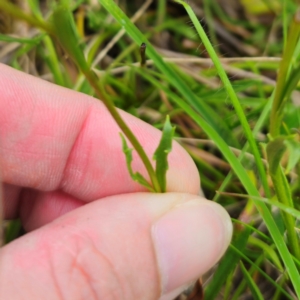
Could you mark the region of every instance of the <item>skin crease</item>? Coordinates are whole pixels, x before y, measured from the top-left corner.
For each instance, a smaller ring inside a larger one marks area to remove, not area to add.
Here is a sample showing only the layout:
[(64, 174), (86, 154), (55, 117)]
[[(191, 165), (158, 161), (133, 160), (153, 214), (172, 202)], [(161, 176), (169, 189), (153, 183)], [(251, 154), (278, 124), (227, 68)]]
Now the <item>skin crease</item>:
[[(180, 145), (175, 142), (169, 158), (169, 169), (167, 175), (168, 193), (163, 195), (144, 193), (145, 189), (130, 179), (121, 147), (120, 130), (101, 102), (91, 97), (57, 86), (22, 73), (0, 64), (0, 151), (4, 217), (8, 219), (20, 217), (24, 227), (28, 233), (0, 250), (0, 299), (158, 299), (162, 293), (163, 277), (157, 253), (156, 238), (151, 235), (151, 228), (162, 218), (179, 205), (194, 199), (204, 207), (218, 205), (197, 197), (200, 187), (199, 174), (192, 160)], [(151, 158), (160, 138), (160, 132), (147, 124), (122, 111), (122, 115), (148, 154)], [(219, 259), (229, 243), (231, 232), (226, 239), (220, 238), (220, 251), (213, 251), (206, 264), (199, 262), (199, 276)], [(199, 226), (209, 226), (213, 235), (222, 236), (218, 221), (205, 213)], [(134, 152), (133, 169), (148, 177), (141, 162)]]

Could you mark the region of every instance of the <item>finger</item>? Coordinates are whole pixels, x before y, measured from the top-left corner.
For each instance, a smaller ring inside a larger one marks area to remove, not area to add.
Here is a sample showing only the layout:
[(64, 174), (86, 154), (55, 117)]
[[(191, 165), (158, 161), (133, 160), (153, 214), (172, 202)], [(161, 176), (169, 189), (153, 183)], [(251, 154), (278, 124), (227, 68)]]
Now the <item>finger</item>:
[(230, 219), (225, 210), (217, 204), (192, 195), (171, 193), (161, 195), (145, 193), (112, 196), (103, 201), (96, 201), (74, 210), (46, 226), (34, 231), (4, 247), (0, 252), (1, 263), (0, 276), (0, 299), (105, 299), (156, 299), (170, 300), (183, 290), (187, 285), (209, 269), (222, 255), (229, 243), (232, 231)]
[[(0, 110), (0, 151), (2, 174), (4, 183), (11, 185), (37, 189), (43, 191), (53, 191), (59, 189), (77, 199), (87, 202), (107, 196), (116, 194), (140, 191), (144, 189), (129, 177), (124, 156), (121, 149), (120, 130), (101, 102), (93, 98), (49, 83), (21, 73), (4, 65), (0, 65), (0, 89), (1, 93)], [(192, 160), (175, 141), (169, 158), (170, 168), (167, 174), (168, 184), (168, 191), (198, 193), (200, 188), (198, 172)], [(151, 157), (158, 143), (161, 133), (147, 124), (124, 112), (120, 112), (145, 149), (146, 153)], [(140, 160), (134, 151), (133, 169), (147, 176), (146, 172)]]
[(19, 215), (24, 229), (28, 232), (38, 228), (47, 224), (53, 221), (59, 217), (67, 213), (84, 205), (86, 202), (76, 199), (68, 194), (59, 191), (47, 192), (42, 192), (35, 190), (28, 190), (22, 193), (22, 197), (20, 201), (22, 205), (19, 205)]

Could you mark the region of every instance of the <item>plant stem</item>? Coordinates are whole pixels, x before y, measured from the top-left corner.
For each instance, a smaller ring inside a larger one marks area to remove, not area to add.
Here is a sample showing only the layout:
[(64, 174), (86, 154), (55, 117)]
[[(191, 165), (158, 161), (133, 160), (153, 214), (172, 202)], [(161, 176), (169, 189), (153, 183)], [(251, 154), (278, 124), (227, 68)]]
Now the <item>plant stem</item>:
[[(300, 11), (298, 11), (294, 17), (290, 29), (286, 45), (284, 50), (283, 57), (280, 63), (278, 76), (274, 99), (271, 112), (270, 121), (270, 133), (272, 138), (277, 138), (280, 134), (280, 129), (283, 117), (284, 107), (288, 99), (289, 93), (287, 92), (287, 88), (293, 56), (300, 36)], [(291, 191), (287, 183), (287, 180), (280, 165), (280, 161), (279, 159), (277, 169), (273, 174), (271, 171), (271, 177), (278, 201), (289, 207), (293, 207), (294, 205), (292, 199)], [(286, 212), (282, 212), (283, 219), (287, 232), (287, 236), (291, 253), (298, 259), (300, 259), (300, 253), (299, 240), (295, 228), (295, 218)]]
[(150, 161), (143, 148), (137, 139), (120, 115), (118, 111), (113, 104), (108, 98), (104, 97), (101, 92), (101, 88), (99, 80), (94, 72), (90, 70), (83, 72), (85, 76), (91, 85), (94, 89), (97, 95), (103, 102), (106, 107), (116, 122), (137, 152), (145, 166), (147, 170), (154, 189), (157, 193), (161, 192), (161, 188), (159, 184), (158, 180), (153, 167)]
[(274, 100), (271, 112), (270, 123), (270, 133), (273, 138), (279, 135), (280, 131), (281, 121), (282, 123), (283, 112), (284, 106), (287, 100), (285, 96), (285, 88), (287, 81), (289, 73), (290, 66), (292, 61), (294, 52), (299, 39), (300, 31), (300, 11), (298, 11), (293, 19), (289, 32), (288, 40), (283, 54), (283, 57), (280, 63)]
[(158, 3), (157, 14), (156, 25), (159, 26), (162, 24), (165, 18), (166, 14), (166, 0), (159, 0)]
[[(294, 207), (293, 203), (290, 189), (286, 182), (286, 178), (280, 165), (279, 165), (275, 174), (271, 176), (274, 187), (277, 197), (280, 202), (288, 207)], [(295, 218), (289, 213), (282, 211), (281, 214), (286, 228), (288, 241), (290, 250), (293, 255), (300, 261), (300, 252), (299, 241), (297, 233), (295, 229)]]

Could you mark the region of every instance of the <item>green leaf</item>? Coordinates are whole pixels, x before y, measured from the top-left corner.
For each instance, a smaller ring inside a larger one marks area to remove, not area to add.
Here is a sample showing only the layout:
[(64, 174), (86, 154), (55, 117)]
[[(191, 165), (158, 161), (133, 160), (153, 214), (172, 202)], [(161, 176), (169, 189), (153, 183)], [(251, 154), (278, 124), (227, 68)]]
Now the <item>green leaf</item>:
[(0, 41), (9, 42), (16, 42), (24, 44), (31, 44), (35, 45), (39, 44), (41, 40), (45, 35), (45, 34), (40, 35), (34, 38), (20, 38), (7, 35), (1, 34), (0, 35)]
[(145, 178), (138, 172), (135, 173), (133, 172), (131, 164), (133, 160), (132, 155), (132, 153), (133, 149), (129, 148), (127, 144), (126, 140), (122, 133), (120, 133), (120, 134), (122, 141), (122, 148), (124, 155), (125, 153), (127, 168), (132, 179), (137, 182), (146, 187), (149, 191), (154, 192), (156, 192), (155, 191)]
[[(267, 154), (269, 166), (270, 174), (276, 194), (278, 201), (289, 207), (293, 208), (294, 204), (293, 202), (291, 190), (289, 184), (280, 164), (281, 159), (287, 148), (285, 141), (286, 141), (287, 137), (279, 137), (274, 140), (268, 144), (267, 149)], [(291, 254), (295, 256), (300, 261), (300, 249), (299, 245), (298, 236), (295, 230), (295, 219), (288, 213), (284, 212), (282, 215), (283, 219), (286, 229), (288, 242), (291, 250)], [(295, 283), (293, 284), (295, 289), (296, 289)], [(298, 291), (297, 293), (298, 297), (299, 295)]]
[(296, 165), (299, 161), (300, 157), (300, 144), (298, 141), (292, 140), (286, 140), (286, 142), (285, 143), (289, 150), (289, 154), (287, 167), (285, 171), (286, 174), (288, 174)]
[(156, 173), (162, 192), (166, 192), (166, 175), (169, 165), (168, 167), (168, 162), (167, 158), (172, 149), (172, 140), (174, 135), (175, 129), (176, 128), (171, 126), (169, 115), (168, 117), (167, 115), (163, 130), (161, 139), (159, 144), (154, 154), (153, 159), (156, 160)]
[(269, 199), (265, 198), (257, 198), (257, 200), (259, 200), (268, 204), (274, 206), (287, 213), (293, 216), (298, 219), (300, 219), (300, 212), (299, 210), (281, 203), (277, 201), (273, 201)]
[[(282, 293), (285, 295), (286, 299), (294, 300), (292, 299), (295, 299), (291, 296), (289, 294), (281, 285), (281, 284), (275, 281), (265, 272), (260, 268), (258, 263), (256, 262), (258, 261), (254, 262), (252, 260), (248, 258), (249, 257), (242, 252), (244, 251), (242, 251), (233, 245), (231, 245), (230, 244), (229, 249), (231, 249), (235, 252), (244, 260), (251, 265), (253, 269), (255, 269), (264, 277), (275, 287)], [(234, 296), (233, 299), (236, 299)]]
[(189, 85), (184, 82), (172, 64), (166, 63), (147, 39), (130, 20), (120, 8), (113, 0), (98, 0), (103, 7), (115, 18), (126, 31), (127, 34), (135, 41), (137, 45), (141, 45), (143, 43), (147, 43), (147, 56), (154, 61), (156, 68), (161, 71), (161, 73), (165, 75), (167, 81), (178, 91), (182, 98), (186, 100), (206, 121), (212, 127), (225, 139), (227, 143), (238, 148), (239, 147), (239, 143), (232, 133), (228, 126), (220, 116), (202, 99), (195, 94), (191, 89)]
[(246, 136), (253, 153), (260, 178), (266, 195), (270, 196), (270, 191), (267, 179), (266, 172), (261, 159), (260, 153), (255, 140), (248, 121), (239, 100), (227, 75), (214, 48), (215, 48), (211, 43), (196, 15), (193, 10), (187, 2), (180, 0), (175, 0), (175, 2), (182, 4), (186, 10), (195, 28), (198, 33), (205, 48), (213, 62), (215, 67), (218, 72), (219, 76), (223, 83), (224, 87), (228, 93), (229, 97), (241, 124), (245, 135)]
[(287, 80), (286, 84), (282, 93), (282, 97), (283, 99), (281, 104), (279, 108), (277, 109), (279, 110), (278, 113), (283, 114), (284, 110), (284, 107), (286, 103), (290, 98), (293, 91), (297, 88), (299, 80), (300, 80), (300, 66), (297, 66), (296, 68), (292, 70), (290, 75), (288, 79)]
[[(218, 267), (214, 273), (214, 275), (205, 290), (205, 295), (206, 299), (210, 299), (212, 300), (216, 298), (222, 288), (225, 281), (227, 277), (236, 267), (240, 259), (240, 255), (238, 254), (230, 247), (225, 254), (222, 259), (218, 266)], [(231, 245), (239, 249), (243, 252), (247, 244), (248, 239), (252, 231), (248, 228), (246, 228), (240, 232), (238, 236), (232, 241)]]
[(248, 284), (249, 289), (250, 287), (251, 293), (252, 295), (255, 300), (263, 300), (264, 298), (255, 282), (254, 281), (242, 262), (243, 261), (240, 261), (240, 265), (243, 275), (244, 273), (244, 278), (245, 278)]
[(286, 138), (282, 137), (279, 137), (267, 144), (267, 157), (269, 165), (269, 169), (271, 176), (276, 174), (277, 171), (280, 165), (280, 162), (282, 157), (286, 150), (286, 147), (285, 142)]
[(71, 58), (78, 64), (80, 68), (83, 72), (89, 70), (89, 68), (85, 58), (83, 52), (79, 46), (79, 39), (73, 17), (70, 11), (67, 7), (61, 5), (61, 6), (56, 7), (52, 16), (52, 28), (55, 36)]
[(262, 240), (255, 237), (251, 235), (249, 238), (249, 244), (257, 247), (261, 249), (261, 252), (265, 254), (272, 262), (280, 272), (284, 272), (284, 269), (279, 258), (277, 253), (273, 248), (272, 246)]

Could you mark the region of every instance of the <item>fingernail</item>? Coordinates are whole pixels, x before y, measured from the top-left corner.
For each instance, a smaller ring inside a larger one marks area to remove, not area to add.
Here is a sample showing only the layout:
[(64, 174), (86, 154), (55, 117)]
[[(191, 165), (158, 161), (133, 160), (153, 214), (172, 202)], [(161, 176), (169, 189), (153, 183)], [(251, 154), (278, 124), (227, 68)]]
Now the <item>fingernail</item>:
[[(152, 235), (161, 277), (161, 281), (162, 295), (165, 295), (179, 289), (206, 272), (217, 262), (224, 253), (230, 243), (232, 232), (232, 225), (228, 214), (221, 206), (215, 203), (197, 199), (195, 199), (180, 205), (161, 217), (152, 227)], [(162, 296), (162, 299), (167, 299)]]

